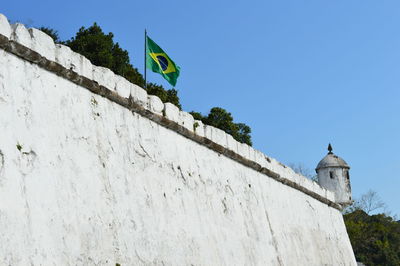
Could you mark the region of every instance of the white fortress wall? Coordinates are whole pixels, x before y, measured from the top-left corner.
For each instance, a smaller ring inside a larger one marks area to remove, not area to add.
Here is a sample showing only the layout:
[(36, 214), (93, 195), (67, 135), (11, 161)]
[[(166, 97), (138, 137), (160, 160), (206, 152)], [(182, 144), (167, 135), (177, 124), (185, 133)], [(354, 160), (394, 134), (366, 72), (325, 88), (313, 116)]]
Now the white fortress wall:
[(0, 15), (0, 245), (0, 264), (23, 265), (75, 264), (170, 265), (356, 265), (341, 213), (332, 193), (251, 147), (237, 142), (223, 131), (203, 124), (171, 104), (163, 104), (158, 97), (149, 95), (141, 88), (116, 75), (108, 69), (92, 65), (89, 60), (61, 45), (55, 45), (50, 37), (36, 29), (26, 29), (22, 24), (10, 25), (5, 17)]

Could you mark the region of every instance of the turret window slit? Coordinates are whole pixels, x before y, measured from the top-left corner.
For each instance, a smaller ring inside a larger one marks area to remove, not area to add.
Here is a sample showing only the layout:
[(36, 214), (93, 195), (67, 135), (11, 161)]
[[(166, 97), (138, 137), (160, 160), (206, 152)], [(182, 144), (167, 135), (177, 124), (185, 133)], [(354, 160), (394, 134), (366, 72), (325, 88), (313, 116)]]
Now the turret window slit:
[(331, 179), (334, 179), (334, 175), (333, 171), (329, 171), (329, 175)]

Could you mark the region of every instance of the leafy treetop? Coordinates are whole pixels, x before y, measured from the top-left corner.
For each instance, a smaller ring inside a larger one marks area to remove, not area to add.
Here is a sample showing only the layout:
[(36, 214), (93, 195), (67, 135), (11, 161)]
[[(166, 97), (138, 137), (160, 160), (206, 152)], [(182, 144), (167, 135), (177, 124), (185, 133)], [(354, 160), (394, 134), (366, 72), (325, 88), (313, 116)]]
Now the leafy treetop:
[(39, 29), (43, 32), (44, 32), (48, 35), (53, 39), (55, 43), (62, 43), (62, 42), (59, 37), (58, 33), (59, 32), (55, 30), (47, 27), (40, 27)]
[[(74, 38), (65, 42), (72, 50), (83, 55), (89, 59), (93, 64), (111, 69), (115, 73), (124, 77), (129, 81), (140, 86), (144, 87), (144, 79), (137, 69), (130, 62), (128, 51), (121, 48), (118, 43), (114, 43), (112, 33), (105, 34), (99, 26), (95, 22), (91, 27), (87, 28), (81, 27)], [(151, 83), (147, 83), (147, 90), (149, 94), (156, 95), (164, 102), (170, 102), (181, 108), (176, 89), (166, 90), (161, 86)]]
[(344, 218), (347, 230), (357, 261), (363, 262), (366, 266), (383, 265), (400, 265), (400, 223), (395, 221), (393, 218), (384, 214), (369, 215), (361, 209), (358, 209), (350, 213), (344, 215)]
[(348, 208), (344, 212), (344, 219), (349, 237), (357, 260), (368, 266), (381, 265), (400, 265), (400, 223), (396, 219), (388, 214), (380, 214), (370, 215), (371, 212), (375, 212), (380, 209), (386, 210), (386, 206), (375, 191), (370, 190), (358, 199)]
[(231, 135), (235, 139), (240, 142), (245, 143), (251, 146), (252, 144), (250, 133), (251, 133), (251, 128), (245, 124), (241, 123), (234, 123), (232, 115), (224, 109), (219, 107), (213, 107), (207, 116), (203, 116), (201, 113), (192, 111), (191, 114), (195, 119), (200, 120), (204, 123), (218, 128), (222, 130)]

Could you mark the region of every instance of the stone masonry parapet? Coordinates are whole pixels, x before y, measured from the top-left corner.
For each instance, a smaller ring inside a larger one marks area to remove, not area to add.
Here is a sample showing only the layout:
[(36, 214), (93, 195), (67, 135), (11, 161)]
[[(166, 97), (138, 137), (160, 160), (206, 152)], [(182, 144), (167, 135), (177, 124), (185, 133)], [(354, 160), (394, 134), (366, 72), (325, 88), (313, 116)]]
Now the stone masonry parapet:
[(266, 175), (275, 180), (298, 190), (328, 205), (340, 210), (341, 206), (336, 203), (333, 192), (328, 191), (309, 179), (296, 173), (290, 168), (247, 145), (236, 141), (232, 136), (217, 128), (204, 124), (200, 121), (194, 119), (189, 113), (182, 111), (171, 103), (164, 103), (156, 96), (148, 94), (143, 88), (131, 83), (124, 78), (115, 74), (109, 69), (93, 65), (88, 59), (81, 55), (72, 51), (69, 47), (55, 43), (50, 36), (34, 28), (28, 29), (21, 24), (10, 25), (6, 17), (0, 13), (0, 48), (21, 58), (37, 65), (51, 72), (110, 100), (122, 106), (180, 134), (189, 139), (207, 147), (216, 152), (224, 155), (231, 159)]

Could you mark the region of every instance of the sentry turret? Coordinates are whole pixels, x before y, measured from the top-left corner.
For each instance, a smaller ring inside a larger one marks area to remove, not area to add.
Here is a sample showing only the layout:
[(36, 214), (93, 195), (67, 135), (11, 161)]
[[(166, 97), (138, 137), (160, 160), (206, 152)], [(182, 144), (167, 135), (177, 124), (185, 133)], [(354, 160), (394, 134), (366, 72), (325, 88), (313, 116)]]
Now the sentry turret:
[(335, 201), (344, 207), (349, 205), (352, 203), (351, 190), (349, 171), (350, 167), (343, 159), (333, 153), (331, 144), (329, 144), (328, 149), (328, 153), (318, 164), (316, 168), (317, 175), (318, 179), (318, 183), (323, 187), (335, 193)]

